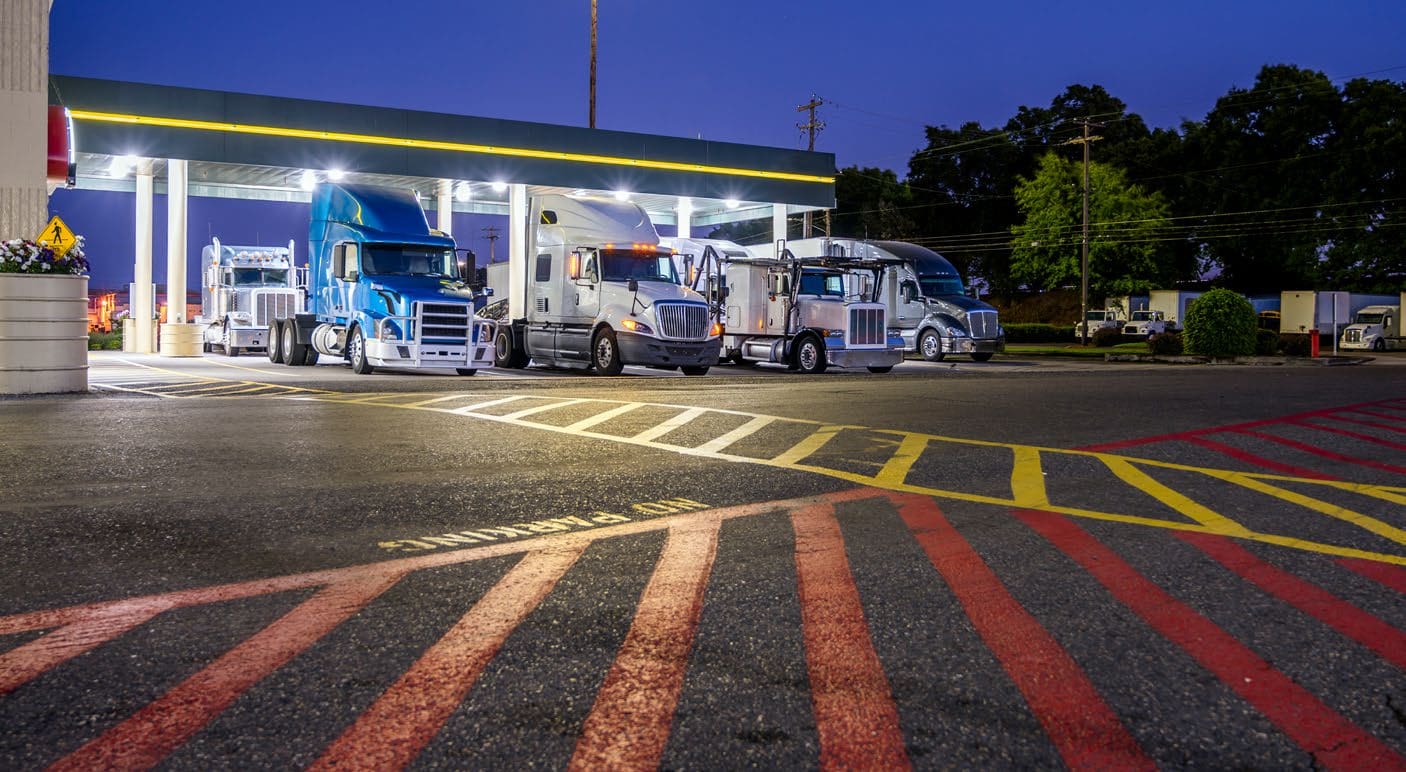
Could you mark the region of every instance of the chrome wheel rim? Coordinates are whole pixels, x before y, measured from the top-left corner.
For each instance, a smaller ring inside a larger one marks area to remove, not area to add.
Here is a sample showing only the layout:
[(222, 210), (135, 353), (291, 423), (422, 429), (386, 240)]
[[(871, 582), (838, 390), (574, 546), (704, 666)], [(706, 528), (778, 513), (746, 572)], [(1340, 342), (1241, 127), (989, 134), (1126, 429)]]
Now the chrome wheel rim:
[(925, 357), (930, 357), (935, 355), (939, 348), (938, 338), (934, 335), (929, 334), (924, 337), (922, 343), (922, 352)]
[(603, 368), (607, 368), (613, 363), (613, 348), (609, 339), (602, 335), (597, 341), (596, 348), (596, 358), (598, 366)]
[(814, 369), (818, 360), (818, 350), (813, 342), (808, 341), (802, 344), (800, 355), (800, 362), (802, 369), (809, 371)]

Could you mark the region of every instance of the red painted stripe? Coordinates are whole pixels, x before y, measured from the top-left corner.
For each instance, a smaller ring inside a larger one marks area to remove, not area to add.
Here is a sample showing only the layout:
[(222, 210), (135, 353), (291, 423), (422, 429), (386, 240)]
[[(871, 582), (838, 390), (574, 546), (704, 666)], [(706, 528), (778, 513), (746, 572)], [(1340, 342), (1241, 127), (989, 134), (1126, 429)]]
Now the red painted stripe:
[(1335, 769), (1402, 768), (1406, 759), (1323, 703), (1197, 611), (1168, 594), (1067, 518), (1045, 512), (1018, 510), (1016, 516), (1081, 565), (1111, 593), (1159, 633), (1180, 647), (1269, 719), (1321, 765)]
[(496, 583), (443, 637), (430, 648), (351, 725), (310, 768), (314, 769), (349, 768), (401, 769), (411, 763), (440, 729), (468, 693), (479, 676), (517, 626), (546, 597), (586, 548), (584, 543), (570, 548), (530, 552)]
[(1332, 476), (1309, 469), (1280, 462), (1250, 453), (1239, 448), (1201, 437), (1189, 437), (1186, 441), (1223, 454), (1247, 463), (1284, 474), (1312, 479), (1334, 479)]
[(1342, 462), (1379, 469), (1401, 474), (1406, 474), (1406, 468), (1372, 460), (1349, 456), (1281, 436), (1246, 430), (1237, 430), (1237, 433), (1258, 438), (1318, 456)]
[(1395, 590), (1400, 593), (1406, 594), (1406, 570), (1389, 564), (1357, 559), (1345, 558), (1338, 561), (1343, 566), (1363, 576)]
[(1177, 531), (1174, 536), (1194, 545), (1236, 574), (1258, 586), (1268, 593), (1312, 616), (1401, 668), (1406, 668), (1406, 633), (1367, 613), (1340, 598), (1261, 559), (1226, 537)]
[(657, 769), (665, 750), (701, 612), (707, 582), (716, 553), (719, 522), (706, 529), (671, 529), (668, 541), (639, 603), (633, 623), (601, 688), (585, 724), (568, 768), (572, 770), (617, 769)]
[(0, 655), (0, 696), (7, 694), (31, 679), (64, 662), (88, 651), (144, 623), (169, 607), (161, 604), (135, 604), (130, 608), (117, 608), (105, 614), (70, 624)]
[(1005, 668), (1069, 768), (1153, 769), (1157, 767), (1131, 736), (1079, 666), (1039, 622), (1024, 609), (972, 547), (944, 517), (935, 502), (929, 497), (903, 496), (898, 511), (923, 550), (957, 597), (982, 639)]
[(841, 532), (832, 505), (819, 504), (792, 512), (803, 633), (814, 714), (820, 743), (820, 766), (825, 769), (911, 769), (889, 684), (871, 642), (858, 591), (850, 571)]
[[(1406, 433), (1406, 427), (1371, 421), (1350, 418), (1343, 416), (1332, 415), (1323, 417), (1333, 420), (1352, 423), (1399, 433)], [(1389, 420), (1397, 424), (1406, 424), (1406, 417), (1398, 416), (1392, 416), (1365, 410), (1351, 411), (1358, 414)]]
[(1185, 440), (1198, 436), (1223, 432), (1233, 432), (1292, 421), (1324, 416), (1360, 408), (1385, 407), (1395, 407), (1388, 401), (1378, 401), (1305, 412), (1277, 418), (1265, 419), (1152, 436), (1086, 446), (1081, 449), (1098, 452), (1111, 451), (1160, 442), (1180, 440)]
[(110, 730), (54, 764), (49, 770), (144, 769), (154, 766), (192, 736), (254, 684), (295, 657), (395, 583), (402, 575), (393, 573), (330, 586), (320, 592)]
[(1294, 425), (1345, 436), (1398, 450), (1406, 450), (1406, 444), (1392, 442), (1375, 436), (1305, 421), (1300, 422), (1296, 421)]

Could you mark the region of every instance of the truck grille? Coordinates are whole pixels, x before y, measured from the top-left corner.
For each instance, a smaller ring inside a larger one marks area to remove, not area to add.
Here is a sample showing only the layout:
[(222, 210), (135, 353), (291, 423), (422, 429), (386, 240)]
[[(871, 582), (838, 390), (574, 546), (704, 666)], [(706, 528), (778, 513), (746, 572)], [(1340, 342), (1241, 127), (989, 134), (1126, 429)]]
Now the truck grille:
[(850, 308), (849, 313), (849, 337), (848, 344), (857, 346), (872, 345), (885, 345), (887, 341), (887, 334), (885, 322), (885, 313), (883, 308)]
[(274, 319), (284, 319), (293, 317), (299, 310), (298, 295), (297, 290), (256, 290), (252, 293), (253, 317), (253, 327), (266, 327)]
[(461, 343), (469, 340), (472, 323), (470, 306), (466, 304), (434, 303), (421, 302), (416, 304), (418, 308), (417, 318), (418, 322), (417, 338), (422, 342), (431, 340), (440, 341), (452, 341)]
[(968, 334), (975, 339), (992, 339), (998, 337), (999, 326), (997, 312), (990, 310), (976, 310), (968, 312)]
[(662, 339), (683, 340), (706, 340), (709, 326), (707, 309), (705, 305), (682, 303), (656, 303), (654, 307), (659, 325), (659, 334)]
[(1352, 343), (1360, 343), (1362, 339), (1362, 331), (1357, 329), (1348, 329), (1345, 334), (1345, 341)]

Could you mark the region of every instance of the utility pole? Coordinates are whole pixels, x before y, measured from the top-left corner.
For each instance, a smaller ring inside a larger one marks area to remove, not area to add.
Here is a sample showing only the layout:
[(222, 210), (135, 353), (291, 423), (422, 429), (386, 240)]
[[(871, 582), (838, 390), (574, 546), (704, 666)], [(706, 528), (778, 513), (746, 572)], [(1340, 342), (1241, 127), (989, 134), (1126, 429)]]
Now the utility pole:
[(591, 0), (591, 15), (589, 85), (589, 128), (595, 129), (596, 125), (596, 89), (597, 69), (596, 65), (597, 59), (597, 0)]
[(1088, 282), (1089, 276), (1088, 257), (1089, 245), (1090, 147), (1091, 142), (1102, 140), (1102, 136), (1090, 136), (1091, 121), (1082, 120), (1083, 136), (1069, 140), (1066, 144), (1083, 144), (1083, 205), (1081, 261), (1081, 337), (1082, 345), (1087, 346), (1089, 341), (1088, 316)]
[(501, 237), (497, 234), (499, 229), (495, 226), (487, 226), (480, 229), (487, 234), (486, 237), (490, 244), (490, 249), (489, 261), (492, 265), (494, 261), (494, 250), (495, 242)]
[[(825, 127), (824, 122), (817, 120), (816, 111), (825, 101), (812, 93), (809, 103), (797, 107), (797, 112), (809, 112), (807, 123), (797, 123), (797, 129), (807, 132), (808, 136), (808, 151), (814, 151), (816, 134)], [(811, 212), (807, 211), (803, 216), (802, 238), (809, 238), (811, 234), (813, 221)], [(828, 209), (826, 231), (828, 236)]]

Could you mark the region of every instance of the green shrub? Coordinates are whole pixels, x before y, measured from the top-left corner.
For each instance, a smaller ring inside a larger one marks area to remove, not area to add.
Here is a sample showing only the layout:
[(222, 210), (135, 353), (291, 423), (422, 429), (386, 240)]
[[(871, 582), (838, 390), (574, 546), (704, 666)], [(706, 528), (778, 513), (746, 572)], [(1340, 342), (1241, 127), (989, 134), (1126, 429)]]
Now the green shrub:
[(1273, 330), (1264, 328), (1259, 328), (1256, 333), (1255, 354), (1259, 356), (1273, 356), (1279, 354), (1280, 341), (1280, 337), (1279, 333)]
[(1122, 341), (1122, 335), (1121, 328), (1115, 327), (1102, 327), (1094, 330), (1092, 337), (1092, 342), (1096, 347), (1105, 348), (1113, 347)]
[(1002, 324), (1008, 343), (1049, 343), (1053, 342), (1066, 343), (1073, 339), (1073, 325), (1034, 324)]
[(1150, 351), (1153, 355), (1174, 356), (1181, 355), (1184, 351), (1182, 336), (1176, 333), (1160, 333), (1149, 338), (1147, 344)]
[(1187, 310), (1185, 322), (1185, 345), (1189, 353), (1221, 357), (1253, 355), (1256, 348), (1257, 319), (1251, 303), (1243, 296), (1231, 290), (1220, 288), (1209, 291), (1197, 299)]
[(88, 350), (121, 350), (122, 346), (122, 336), (120, 332), (116, 331), (109, 333), (90, 331), (88, 341)]
[(1281, 334), (1279, 342), (1282, 353), (1287, 356), (1308, 357), (1311, 352), (1311, 345), (1310, 336), (1305, 334)]

